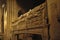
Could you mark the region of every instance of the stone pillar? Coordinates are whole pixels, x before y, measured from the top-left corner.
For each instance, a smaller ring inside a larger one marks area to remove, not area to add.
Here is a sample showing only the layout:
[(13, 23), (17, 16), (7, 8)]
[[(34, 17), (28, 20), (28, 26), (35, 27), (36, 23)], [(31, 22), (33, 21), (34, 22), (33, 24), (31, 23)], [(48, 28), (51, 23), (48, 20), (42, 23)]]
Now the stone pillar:
[(2, 8), (0, 4), (0, 32), (2, 32)]
[[(60, 26), (57, 20), (57, 17), (58, 11), (60, 11), (60, 8), (58, 5), (60, 5), (60, 0), (52, 0), (54, 1), (50, 0), (47, 0), (48, 8), (48, 13), (50, 25), (50, 36), (51, 40), (60, 40), (59, 36), (60, 38), (60, 34), (59, 29), (60, 31)], [(59, 9), (59, 10), (58, 10), (58, 9)], [(59, 13), (60, 13), (60, 12), (59, 12)]]
[(17, 17), (17, 15), (19, 8), (16, 3), (16, 0), (8, 0), (6, 1), (7, 3), (7, 13), (6, 11), (7, 15), (7, 21), (6, 19), (7, 24), (4, 29), (4, 40), (11, 40), (13, 27), (10, 25), (12, 25), (12, 21), (14, 21)]

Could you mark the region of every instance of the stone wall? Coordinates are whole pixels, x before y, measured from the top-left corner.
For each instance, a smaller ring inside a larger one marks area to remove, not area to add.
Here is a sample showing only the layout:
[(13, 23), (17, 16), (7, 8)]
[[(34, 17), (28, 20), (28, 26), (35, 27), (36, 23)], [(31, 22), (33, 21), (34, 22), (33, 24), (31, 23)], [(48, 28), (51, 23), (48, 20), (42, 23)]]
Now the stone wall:
[[(60, 40), (59, 36), (60, 37), (60, 31), (59, 30), (60, 29), (60, 23), (57, 20), (58, 17), (60, 17), (60, 6), (59, 6), (60, 5), (59, 3), (60, 3), (60, 1), (59, 0), (54, 0), (53, 2), (52, 0), (47, 0), (48, 16), (49, 17), (49, 23), (50, 23), (50, 40)], [(17, 19), (17, 16), (18, 14), (17, 13), (18, 13), (18, 11), (20, 9), (17, 4), (17, 5), (15, 0), (7, 0), (7, 24), (4, 30), (5, 33), (4, 35), (5, 37), (4, 38), (5, 38), (5, 40), (10, 40), (11, 37), (12, 35), (12, 32), (11, 32), (13, 30), (13, 28), (16, 29), (17, 28), (17, 29), (21, 29), (22, 28), (23, 29), (24, 27), (26, 28), (25, 26), (27, 25), (25, 24), (26, 22), (14, 26), (14, 27), (12, 26), (12, 21), (14, 21), (15, 19)], [(29, 26), (32, 26), (28, 24), (28, 28), (31, 28)], [(19, 20), (20, 18), (18, 18)], [(19, 28), (19, 27), (21, 27), (21, 28)], [(1, 15), (1, 12), (0, 12)], [(32, 25), (33, 26), (33, 24)], [(20, 26), (18, 27), (18, 26)], [(19, 21), (18, 21), (19, 22)], [(30, 21), (31, 22), (31, 21)], [(22, 24), (22, 25), (21, 25)], [(23, 24), (24, 24), (24, 25)], [(21, 26), (22, 26), (22, 27)], [(13, 28), (12, 28), (13, 27)], [(18, 33), (18, 32), (17, 32)], [(35, 32), (34, 33), (35, 33)], [(47, 34), (47, 33), (46, 33)]]
[(60, 31), (59, 33), (60, 28), (59, 30), (60, 26), (59, 24), (60, 24), (57, 20), (58, 15), (60, 15), (59, 9), (60, 11), (59, 3), (60, 1), (58, 0), (52, 0), (54, 1), (50, 0), (47, 0), (47, 5), (48, 3), (47, 7), (48, 5), (48, 13), (50, 25), (50, 36), (51, 40), (60, 40), (60, 33), (59, 35)]

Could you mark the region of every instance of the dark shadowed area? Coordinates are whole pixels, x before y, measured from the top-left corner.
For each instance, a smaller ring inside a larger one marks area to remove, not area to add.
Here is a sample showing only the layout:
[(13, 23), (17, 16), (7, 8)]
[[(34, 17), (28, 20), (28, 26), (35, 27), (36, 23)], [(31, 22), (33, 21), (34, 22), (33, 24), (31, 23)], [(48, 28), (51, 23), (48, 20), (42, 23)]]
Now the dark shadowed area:
[(16, 0), (18, 5), (24, 9), (27, 10), (32, 9), (36, 6), (37, 6), (45, 2), (45, 0)]
[[(28, 12), (30, 8), (31, 9), (32, 9), (37, 6), (45, 2), (45, 0), (16, 0), (16, 1), (18, 5), (19, 6), (24, 9), (25, 12)], [(24, 14), (21, 9), (20, 11), (19, 9), (18, 13), (18, 17), (23, 14)]]

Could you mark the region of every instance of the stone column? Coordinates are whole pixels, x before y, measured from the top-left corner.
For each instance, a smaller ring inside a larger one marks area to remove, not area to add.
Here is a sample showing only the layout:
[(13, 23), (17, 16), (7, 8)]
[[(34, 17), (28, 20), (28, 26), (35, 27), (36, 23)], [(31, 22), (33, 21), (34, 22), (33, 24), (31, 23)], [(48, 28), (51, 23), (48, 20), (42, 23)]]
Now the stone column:
[(6, 21), (7, 23), (4, 29), (4, 40), (11, 40), (13, 27), (10, 25), (12, 25), (12, 21), (14, 21), (17, 17), (18, 13), (17, 15), (19, 8), (16, 3), (16, 0), (8, 0), (6, 1), (7, 3), (7, 12), (6, 10), (7, 14), (7, 20)]

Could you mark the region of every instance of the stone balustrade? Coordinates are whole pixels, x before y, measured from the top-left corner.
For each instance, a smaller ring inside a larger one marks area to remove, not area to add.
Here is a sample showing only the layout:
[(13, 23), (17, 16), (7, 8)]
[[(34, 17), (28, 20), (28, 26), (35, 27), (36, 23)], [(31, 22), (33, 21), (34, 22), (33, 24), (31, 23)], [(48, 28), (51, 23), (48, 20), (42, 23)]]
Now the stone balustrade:
[(33, 9), (31, 9), (26, 13), (22, 15), (14, 21), (12, 23), (13, 28), (18, 29), (24, 29), (29, 28), (33, 27), (31, 28), (42, 26), (44, 26), (45, 22), (45, 19), (44, 19), (46, 12), (46, 3), (44, 3), (38, 6)]

